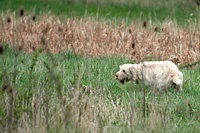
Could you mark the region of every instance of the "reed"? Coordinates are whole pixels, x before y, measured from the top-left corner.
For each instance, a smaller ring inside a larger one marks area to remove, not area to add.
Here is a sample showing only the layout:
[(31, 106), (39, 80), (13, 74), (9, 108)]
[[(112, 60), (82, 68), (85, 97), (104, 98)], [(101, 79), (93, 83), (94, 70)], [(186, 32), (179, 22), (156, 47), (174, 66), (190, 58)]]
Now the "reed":
[(51, 52), (56, 53), (68, 50), (87, 57), (100, 57), (109, 56), (124, 55), (137, 62), (153, 58), (157, 60), (172, 60), (178, 64), (184, 64), (193, 62), (198, 60), (200, 54), (199, 41), (200, 43), (199, 34), (199, 23), (188, 23), (188, 28), (181, 27), (177, 25), (176, 21), (167, 20), (162, 23), (152, 23), (145, 21), (143, 23), (135, 22), (127, 26), (123, 20), (119, 25), (113, 25), (113, 23), (102, 19), (101, 20), (92, 18), (72, 19), (66, 19), (65, 21), (61, 21), (55, 16), (50, 14), (39, 16), (37, 21), (33, 20), (31, 15), (16, 19), (15, 13), (12, 13), (12, 16), (8, 16), (14, 20), (8, 22), (4, 22), (0, 27), (1, 43), (7, 43), (19, 49), (22, 49), (28, 52), (32, 52), (36, 49), (43, 47), (46, 42), (48, 42), (45, 47)]

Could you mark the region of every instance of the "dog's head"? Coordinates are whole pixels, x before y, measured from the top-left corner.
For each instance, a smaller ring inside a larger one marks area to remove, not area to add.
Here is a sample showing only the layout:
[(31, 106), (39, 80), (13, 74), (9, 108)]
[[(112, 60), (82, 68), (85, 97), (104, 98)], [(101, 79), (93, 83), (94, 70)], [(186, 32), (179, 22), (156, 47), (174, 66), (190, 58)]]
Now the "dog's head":
[(132, 80), (137, 84), (139, 83), (138, 77), (137, 74), (137, 64), (123, 64), (125, 65), (121, 65), (119, 71), (115, 74), (115, 78), (121, 83), (124, 84), (124, 83), (129, 81)]

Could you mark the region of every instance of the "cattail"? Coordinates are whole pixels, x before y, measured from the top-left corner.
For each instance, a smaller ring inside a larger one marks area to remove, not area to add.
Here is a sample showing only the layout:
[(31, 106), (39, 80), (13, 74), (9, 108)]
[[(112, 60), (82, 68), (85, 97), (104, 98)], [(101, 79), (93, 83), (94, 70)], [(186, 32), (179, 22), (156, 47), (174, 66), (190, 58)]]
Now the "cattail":
[(13, 92), (13, 88), (8, 84), (4, 84), (3, 87), (3, 91), (5, 91), (11, 93)]
[(58, 32), (62, 32), (62, 28), (60, 27), (58, 27)]
[(33, 22), (34, 21), (36, 20), (36, 16), (34, 14), (32, 17)]
[(3, 85), (3, 91), (6, 91), (8, 89), (8, 85)]
[(157, 32), (158, 31), (158, 27), (154, 27), (154, 31)]
[(135, 44), (136, 43), (132, 42), (132, 48), (135, 48)]
[(3, 54), (4, 49), (3, 46), (0, 46), (0, 54)]
[(24, 14), (24, 9), (22, 7), (20, 10), (20, 16), (23, 16)]
[(20, 51), (24, 48), (21, 46), (19, 46), (18, 49)]
[(143, 27), (146, 28), (147, 24), (147, 22), (145, 21), (143, 21)]
[(9, 90), (9, 93), (12, 93), (13, 91), (13, 89), (11, 87)]
[(7, 19), (8, 24), (9, 23), (11, 22), (11, 18), (9, 16)]
[(44, 36), (42, 36), (41, 38), (41, 42), (44, 46), (45, 44), (46, 46), (47, 42)]
[(31, 46), (31, 49), (34, 51), (37, 49), (33, 46)]
[(136, 53), (136, 51), (134, 51), (133, 50), (132, 55), (135, 55)]
[(197, 5), (200, 6), (200, 0), (194, 0)]
[(132, 32), (132, 30), (130, 28), (128, 32), (129, 32), (130, 35)]

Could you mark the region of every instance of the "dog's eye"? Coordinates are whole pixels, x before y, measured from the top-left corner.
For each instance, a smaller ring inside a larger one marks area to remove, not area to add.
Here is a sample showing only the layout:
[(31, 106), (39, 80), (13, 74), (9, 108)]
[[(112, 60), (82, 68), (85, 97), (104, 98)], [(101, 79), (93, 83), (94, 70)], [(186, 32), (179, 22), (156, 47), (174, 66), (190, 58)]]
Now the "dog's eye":
[(127, 73), (125, 72), (127, 71), (123, 70), (124, 73)]

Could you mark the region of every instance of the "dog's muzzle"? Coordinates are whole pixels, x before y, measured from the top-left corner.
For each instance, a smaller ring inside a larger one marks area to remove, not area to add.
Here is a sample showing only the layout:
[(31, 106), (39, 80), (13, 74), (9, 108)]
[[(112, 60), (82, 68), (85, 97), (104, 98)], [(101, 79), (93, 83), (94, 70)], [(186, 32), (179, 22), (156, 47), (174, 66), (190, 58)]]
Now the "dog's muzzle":
[(123, 84), (129, 80), (126, 78), (125, 78), (123, 79), (120, 81), (118, 81), (122, 84)]
[(136, 79), (135, 84), (139, 84), (139, 80), (137, 80)]
[(125, 79), (120, 80), (118, 74), (116, 74), (115, 77), (121, 84), (123, 84), (128, 81), (128, 78), (123, 78)]

